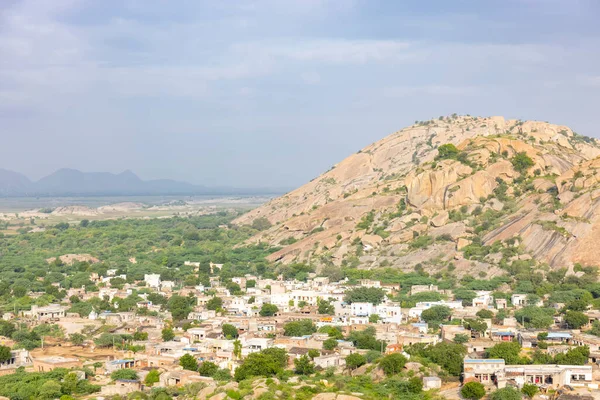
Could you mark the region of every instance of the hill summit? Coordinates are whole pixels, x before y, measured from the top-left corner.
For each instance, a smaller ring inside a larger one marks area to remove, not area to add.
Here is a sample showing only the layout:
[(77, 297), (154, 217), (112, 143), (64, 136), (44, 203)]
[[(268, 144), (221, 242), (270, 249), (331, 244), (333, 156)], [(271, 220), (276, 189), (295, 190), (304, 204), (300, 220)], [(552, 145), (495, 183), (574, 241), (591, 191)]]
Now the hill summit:
[(568, 268), (573, 273), (580, 266), (596, 264), (600, 258), (600, 246), (595, 245), (600, 237), (600, 157), (600, 145), (596, 140), (575, 133), (569, 127), (536, 121), (508, 120), (502, 117), (452, 116), (426, 121), (420, 121), (360, 150), (309, 183), (246, 214), (236, 220), (237, 225), (257, 222), (267, 228), (251, 239), (282, 247), (270, 257), (284, 263), (304, 261), (322, 265), (368, 268), (393, 267), (408, 271), (424, 269), (433, 274), (455, 269), (458, 275), (478, 273), (480, 277), (501, 275), (518, 263), (536, 264), (541, 268)]

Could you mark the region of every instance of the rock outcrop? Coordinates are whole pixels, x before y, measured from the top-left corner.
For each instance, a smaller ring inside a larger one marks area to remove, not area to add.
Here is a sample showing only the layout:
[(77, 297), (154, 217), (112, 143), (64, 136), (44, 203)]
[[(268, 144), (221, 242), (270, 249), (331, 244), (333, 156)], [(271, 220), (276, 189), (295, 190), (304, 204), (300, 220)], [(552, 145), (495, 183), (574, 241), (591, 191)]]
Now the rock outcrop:
[[(417, 123), (370, 145), (342, 161), (313, 181), (238, 218), (236, 224), (250, 224), (258, 218), (267, 218), (273, 226), (251, 238), (252, 242), (266, 242), (282, 248), (271, 255), (271, 260), (286, 263), (300, 261), (339, 265), (351, 263), (364, 268), (374, 268), (386, 265), (410, 270), (419, 265), (434, 271), (441, 266), (462, 265), (469, 273), (496, 274), (495, 264), (502, 258), (480, 255), (493, 245), (511, 247), (553, 267), (570, 267), (577, 263), (588, 265), (599, 263), (600, 251), (594, 244), (600, 237), (600, 174), (600, 147), (596, 140), (579, 135), (567, 127), (544, 122), (508, 120), (501, 117), (480, 118), (455, 116)], [(440, 158), (438, 148), (445, 144), (455, 145), (455, 153)]]

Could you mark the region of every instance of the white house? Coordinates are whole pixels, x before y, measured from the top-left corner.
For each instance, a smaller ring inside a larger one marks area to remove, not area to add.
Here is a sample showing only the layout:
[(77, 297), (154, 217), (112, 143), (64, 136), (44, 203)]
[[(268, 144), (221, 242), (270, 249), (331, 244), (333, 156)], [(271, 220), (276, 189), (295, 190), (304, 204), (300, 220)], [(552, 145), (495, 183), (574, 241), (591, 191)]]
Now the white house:
[(420, 318), (421, 314), (423, 311), (435, 306), (444, 306), (448, 307), (452, 309), (463, 309), (462, 301), (436, 301), (434, 302), (423, 302), (417, 303), (415, 307), (411, 308), (408, 313), (410, 318)]
[(147, 286), (149, 287), (156, 288), (160, 288), (161, 282), (160, 275), (158, 274), (145, 274), (144, 276), (144, 280)]
[(379, 316), (381, 321), (384, 323), (393, 323), (402, 324), (402, 318), (401, 307), (396, 304), (390, 303), (388, 304), (381, 304), (376, 307), (376, 312)]
[(493, 305), (493, 297), (490, 291), (478, 291), (476, 292), (476, 296), (472, 301), (472, 305), (473, 307), (482, 308), (488, 308), (488, 307)]
[(356, 302), (351, 304), (351, 316), (358, 317), (369, 317), (370, 315), (375, 313), (375, 307), (372, 303), (360, 302)]

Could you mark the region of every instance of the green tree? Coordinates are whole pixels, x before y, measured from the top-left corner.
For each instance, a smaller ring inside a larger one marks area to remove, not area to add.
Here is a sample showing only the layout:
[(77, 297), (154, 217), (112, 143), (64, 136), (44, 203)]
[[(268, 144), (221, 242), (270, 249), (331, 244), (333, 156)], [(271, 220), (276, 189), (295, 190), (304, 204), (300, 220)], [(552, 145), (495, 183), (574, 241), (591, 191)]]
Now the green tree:
[(138, 332), (140, 331), (133, 333), (133, 340), (138, 341), (144, 341), (148, 340), (148, 333), (146, 332)]
[(590, 351), (588, 346), (580, 346), (573, 348), (569, 349), (566, 353), (557, 354), (554, 359), (554, 363), (561, 365), (585, 365), (589, 357)]
[(574, 329), (578, 329), (588, 324), (589, 320), (587, 316), (583, 313), (578, 311), (567, 311), (565, 315), (565, 321), (568, 325), (569, 328)]
[(252, 353), (248, 355), (240, 366), (235, 370), (235, 380), (239, 382), (240, 381), (255, 376), (260, 376), (269, 377), (282, 372), (287, 365), (288, 354), (284, 349), (274, 348), (269, 348), (256, 353)]
[(344, 301), (349, 304), (354, 303), (361, 303), (359, 302), (371, 303), (375, 305), (380, 304), (383, 300), (385, 296), (383, 289), (372, 287), (359, 287), (351, 289), (345, 292)]
[(443, 321), (448, 319), (452, 314), (452, 312), (450, 308), (446, 306), (438, 305), (425, 310), (421, 314), (421, 319), (429, 324), (438, 325), (442, 323)]
[(254, 219), (252, 223), (252, 227), (257, 230), (262, 231), (268, 229), (272, 226), (271, 222), (265, 217), (261, 217)]
[(227, 369), (218, 369), (212, 376), (213, 379), (217, 381), (227, 381), (231, 380), (231, 374), (229, 370)]
[(383, 370), (385, 374), (389, 376), (394, 375), (400, 372), (405, 365), (407, 361), (406, 357), (399, 353), (394, 353), (384, 356), (379, 363), (379, 367)]
[(0, 320), (0, 336), (9, 337), (13, 336), (12, 335), (16, 330), (15, 325), (12, 323), (8, 321)]
[(476, 316), (482, 319), (490, 319), (494, 317), (494, 313), (492, 311), (484, 309), (480, 310), (476, 313)]
[(371, 314), (369, 317), (369, 323), (377, 323), (380, 319), (379, 315), (377, 314)]
[(376, 339), (376, 332), (375, 328), (371, 326), (361, 331), (352, 331), (348, 337), (349, 341), (353, 342), (354, 346), (359, 349), (367, 349), (381, 351), (387, 347), (387, 343), (384, 341), (380, 341)]
[(189, 354), (185, 354), (179, 359), (179, 363), (184, 369), (193, 371), (197, 371), (199, 366), (197, 361), (196, 358)]
[(318, 330), (312, 321), (308, 319), (297, 321), (293, 321), (289, 322), (284, 325), (284, 336), (292, 336), (297, 337), (306, 335), (310, 335)]
[(538, 386), (534, 384), (524, 384), (524, 385), (521, 390), (521, 392), (527, 396), (527, 397), (532, 398), (536, 395), (539, 390)]
[(209, 300), (208, 301), (206, 305), (207, 309), (210, 310), (218, 310), (222, 309), (223, 304), (223, 300), (220, 298), (215, 296)]
[(190, 305), (190, 301), (188, 297), (177, 295), (173, 295), (168, 301), (167, 305), (167, 309), (171, 312), (173, 319), (177, 321), (187, 318), (188, 315), (192, 309)]
[(203, 376), (212, 377), (219, 369), (218, 365), (212, 362), (208, 361), (204, 361), (199, 365), (198, 370), (199, 374)]
[(0, 363), (2, 363), (12, 358), (11, 350), (10, 348), (6, 346), (0, 345)]
[(454, 343), (461, 344), (467, 343), (469, 340), (470, 339), (468, 335), (464, 334), (456, 334), (453, 340)]
[(554, 322), (553, 316), (555, 312), (555, 309), (537, 307), (535, 306), (528, 306), (514, 312), (515, 317), (519, 322), (523, 322), (525, 326), (529, 328), (546, 329), (551, 326)]
[(318, 313), (320, 314), (324, 314), (331, 315), (335, 314), (335, 309), (334, 305), (330, 302), (326, 300), (320, 300), (318, 303)]
[(263, 304), (259, 313), (260, 315), (264, 317), (268, 316), (272, 316), (276, 314), (279, 310), (277, 306), (273, 304), (268, 303), (264, 303), (266, 304)]
[(490, 400), (520, 400), (523, 398), (522, 397), (518, 390), (515, 389), (510, 387), (505, 387), (507, 388), (500, 389), (494, 392), (490, 395)]
[(111, 379), (114, 380), (137, 380), (138, 376), (136, 371), (131, 369), (120, 369), (111, 373)]
[(61, 390), (63, 393), (70, 394), (76, 392), (77, 388), (78, 378), (76, 374), (74, 373), (68, 373), (63, 379), (61, 386)]
[(406, 347), (406, 351), (412, 355), (417, 355), (429, 359), (433, 362), (441, 367), (451, 375), (455, 376), (459, 376), (462, 371), (463, 359), (467, 352), (466, 347), (462, 345), (448, 342), (441, 342), (433, 346), (415, 345)]
[(460, 152), (457, 147), (453, 144), (449, 143), (441, 145), (438, 148), (438, 153), (436, 157), (435, 158), (436, 160), (449, 159), (456, 159), (458, 156)]
[(79, 333), (74, 333), (69, 336), (69, 339), (73, 345), (79, 346), (83, 344), (85, 340), (85, 336)]
[(238, 337), (239, 335), (238, 330), (234, 325), (228, 324), (223, 324), (222, 329), (223, 335), (228, 339), (234, 339)]
[(353, 353), (345, 357), (346, 365), (346, 367), (353, 370), (365, 364), (366, 362), (366, 358), (362, 355), (357, 353)]
[(62, 393), (62, 389), (61, 384), (54, 380), (46, 380), (41, 386), (39, 390), (39, 399), (44, 399), (51, 400), (60, 397)]
[(466, 328), (477, 332), (484, 333), (488, 328), (488, 326), (486, 322), (480, 319), (465, 319), (464, 326)]
[(294, 360), (294, 372), (299, 375), (310, 375), (314, 373), (315, 367), (314, 363), (311, 362), (310, 358), (306, 355), (302, 355), (302, 356)]
[(526, 152), (520, 152), (511, 157), (511, 162), (515, 170), (521, 173), (525, 172), (534, 165), (534, 161), (528, 156)]
[(333, 350), (339, 346), (337, 345), (339, 345), (337, 340), (333, 338), (327, 338), (323, 343), (323, 349), (328, 350)]
[(484, 397), (486, 393), (484, 386), (478, 382), (467, 382), (461, 389), (461, 394), (463, 398), (473, 400), (478, 400)]
[(503, 359), (505, 360), (506, 364), (512, 365), (517, 364), (521, 364), (522, 360), (520, 356), (521, 347), (518, 342), (503, 342), (497, 344), (486, 351), (486, 358)]
[(147, 386), (153, 386), (154, 383), (158, 383), (160, 379), (160, 373), (157, 369), (152, 369), (146, 376), (145, 381), (144, 381)]
[(163, 341), (170, 341), (174, 339), (175, 338), (175, 334), (172, 328), (168, 327), (166, 327), (162, 329), (161, 334)]
[(239, 340), (235, 340), (233, 343), (234, 348), (233, 350), (233, 354), (237, 359), (241, 359), (242, 353), (242, 344)]

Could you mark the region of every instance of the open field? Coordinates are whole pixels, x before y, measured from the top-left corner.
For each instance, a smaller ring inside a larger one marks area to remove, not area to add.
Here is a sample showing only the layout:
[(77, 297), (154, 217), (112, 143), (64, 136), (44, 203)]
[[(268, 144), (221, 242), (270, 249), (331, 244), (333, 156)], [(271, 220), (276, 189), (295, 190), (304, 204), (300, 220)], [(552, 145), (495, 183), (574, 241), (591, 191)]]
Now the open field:
[(125, 218), (167, 218), (175, 216), (193, 216), (204, 215), (220, 211), (233, 210), (248, 210), (260, 206), (271, 198), (266, 196), (134, 196), (112, 197), (8, 198), (0, 198), (0, 232), (7, 235), (15, 234), (21, 231), (40, 230), (60, 222), (77, 223), (82, 220), (101, 220)]

